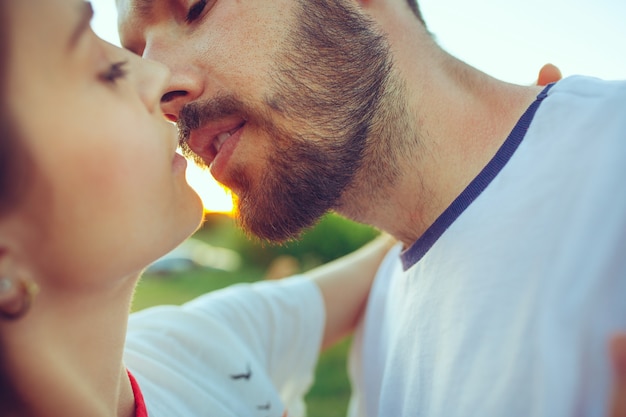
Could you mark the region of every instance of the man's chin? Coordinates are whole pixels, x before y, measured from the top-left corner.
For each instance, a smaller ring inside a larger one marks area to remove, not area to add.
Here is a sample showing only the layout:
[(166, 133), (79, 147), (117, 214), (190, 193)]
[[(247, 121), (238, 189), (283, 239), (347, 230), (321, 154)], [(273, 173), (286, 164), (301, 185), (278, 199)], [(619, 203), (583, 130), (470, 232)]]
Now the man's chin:
[(303, 217), (301, 210), (297, 212), (280, 211), (280, 208), (275, 204), (263, 206), (250, 204), (245, 198), (238, 201), (238, 214), (236, 218), (239, 226), (247, 235), (272, 244), (281, 244), (300, 239), (304, 231), (314, 226), (317, 221), (325, 213), (323, 212), (318, 216), (314, 215), (310, 215)]
[(272, 244), (282, 244), (299, 239), (301, 236), (303, 228), (296, 230), (289, 230), (282, 226), (276, 226), (276, 220), (272, 223), (260, 221), (255, 215), (253, 220), (248, 216), (243, 215), (241, 211), (237, 217), (238, 225), (248, 237), (253, 238)]

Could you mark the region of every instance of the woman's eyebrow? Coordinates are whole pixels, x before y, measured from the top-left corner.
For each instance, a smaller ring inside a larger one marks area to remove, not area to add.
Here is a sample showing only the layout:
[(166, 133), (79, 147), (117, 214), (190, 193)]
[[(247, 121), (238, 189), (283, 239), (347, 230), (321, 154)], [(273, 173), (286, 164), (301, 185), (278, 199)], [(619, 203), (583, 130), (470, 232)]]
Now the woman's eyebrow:
[(91, 3), (87, 2), (81, 2), (79, 11), (80, 15), (80, 19), (71, 34), (68, 45), (68, 49), (72, 49), (76, 44), (84, 32), (90, 27), (90, 23), (94, 13)]

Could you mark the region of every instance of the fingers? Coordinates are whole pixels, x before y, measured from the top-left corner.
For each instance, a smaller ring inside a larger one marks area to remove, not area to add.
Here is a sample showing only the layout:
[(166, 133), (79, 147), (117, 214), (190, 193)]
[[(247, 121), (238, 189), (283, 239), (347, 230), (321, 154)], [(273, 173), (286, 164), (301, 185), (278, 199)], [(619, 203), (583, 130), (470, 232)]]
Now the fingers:
[(612, 403), (610, 407), (611, 412), (608, 417), (626, 417), (626, 333), (616, 335), (611, 341), (610, 346), (611, 361), (613, 369), (614, 381), (612, 396)]
[(537, 86), (544, 86), (551, 83), (559, 81), (562, 77), (561, 71), (555, 65), (548, 63), (543, 66), (540, 70), (537, 81)]

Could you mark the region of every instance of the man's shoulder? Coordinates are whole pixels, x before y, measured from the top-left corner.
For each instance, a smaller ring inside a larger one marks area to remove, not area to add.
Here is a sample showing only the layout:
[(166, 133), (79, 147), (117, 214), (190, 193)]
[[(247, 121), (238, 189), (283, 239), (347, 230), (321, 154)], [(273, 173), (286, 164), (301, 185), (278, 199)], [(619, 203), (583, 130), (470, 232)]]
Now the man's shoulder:
[(598, 99), (603, 100), (612, 99), (620, 97), (623, 100), (626, 95), (626, 80), (606, 80), (594, 77), (579, 75), (574, 75), (563, 79), (556, 83), (547, 95), (553, 96), (568, 95), (570, 100), (576, 97), (583, 99)]
[[(594, 126), (602, 126), (601, 130), (605, 136), (613, 137), (618, 132), (626, 131), (626, 80), (604, 80), (597, 78), (585, 76), (570, 76), (556, 83), (549, 91), (547, 97), (541, 105), (533, 122), (536, 128), (534, 132), (543, 134), (587, 137)], [(600, 134), (596, 129), (594, 135)]]

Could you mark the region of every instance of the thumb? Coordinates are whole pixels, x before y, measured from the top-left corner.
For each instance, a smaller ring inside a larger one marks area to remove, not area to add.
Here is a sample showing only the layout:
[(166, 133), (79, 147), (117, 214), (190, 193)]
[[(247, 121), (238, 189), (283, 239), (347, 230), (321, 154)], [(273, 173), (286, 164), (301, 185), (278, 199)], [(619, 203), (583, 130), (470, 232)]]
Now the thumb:
[(611, 412), (608, 417), (626, 417), (626, 333), (622, 333), (614, 336), (610, 343), (610, 352), (614, 378), (613, 380), (612, 403), (610, 406)]
[(560, 80), (562, 77), (561, 71), (555, 65), (548, 63), (543, 66), (540, 70), (537, 81), (537, 86), (546, 86), (546, 85)]

